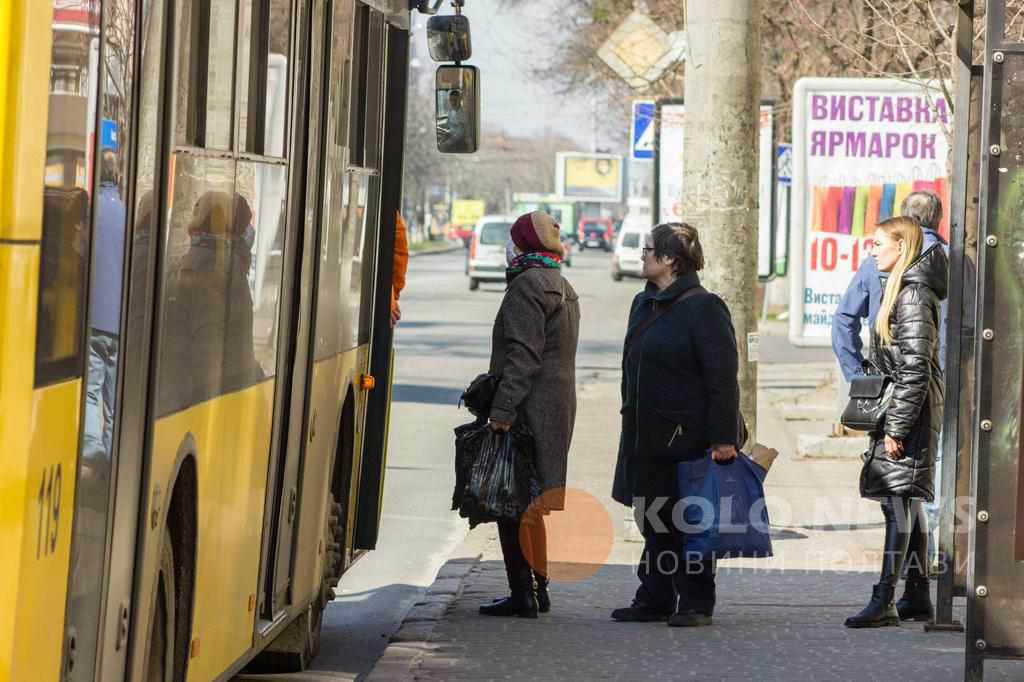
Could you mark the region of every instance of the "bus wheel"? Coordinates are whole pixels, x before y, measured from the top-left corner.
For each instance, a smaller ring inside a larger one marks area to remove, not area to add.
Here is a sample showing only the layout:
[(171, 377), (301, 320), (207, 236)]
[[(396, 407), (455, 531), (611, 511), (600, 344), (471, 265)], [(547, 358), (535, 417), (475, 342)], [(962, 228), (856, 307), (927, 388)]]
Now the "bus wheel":
[(165, 527), (163, 537), (156, 592), (152, 610), (153, 614), (148, 638), (147, 651), (148, 660), (147, 669), (147, 681), (171, 682), (174, 678), (174, 665), (176, 618), (176, 603), (173, 541), (169, 529)]
[(479, 280), (475, 278), (469, 278), (469, 290), (474, 291), (478, 290), (479, 286)]
[(324, 555), (320, 598), (312, 605), (309, 654), (310, 661), (316, 657), (319, 652), (324, 614), (328, 605), (336, 596), (334, 589), (340, 580), (344, 561), (342, 544), (343, 538), (342, 509), (340, 504), (335, 501), (334, 494), (330, 493), (328, 498), (327, 513), (324, 536)]

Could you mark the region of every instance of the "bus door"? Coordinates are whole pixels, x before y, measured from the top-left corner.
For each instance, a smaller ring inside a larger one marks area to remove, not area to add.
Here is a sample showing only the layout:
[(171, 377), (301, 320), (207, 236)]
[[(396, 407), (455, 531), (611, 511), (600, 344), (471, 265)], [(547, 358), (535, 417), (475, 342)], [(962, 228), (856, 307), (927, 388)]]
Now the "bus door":
[[(54, 3), (52, 58), (44, 200), (44, 231), (40, 305), (40, 349), (47, 358), (37, 366), (39, 379), (69, 369), (70, 350), (77, 349), (85, 363), (76, 471), (73, 476), (55, 476), (51, 486), (56, 496), (61, 485), (75, 486), (73, 523), (62, 663), (64, 679), (88, 681), (98, 678), (97, 661), (104, 634), (103, 609), (107, 586), (107, 563), (114, 504), (113, 489), (118, 473), (117, 427), (120, 401), (122, 318), (126, 246), (129, 240), (127, 217), (131, 157), (125, 135), (130, 132), (131, 91), (133, 84), (134, 11), (117, 13), (109, 3), (95, 4)], [(76, 315), (67, 284), (80, 278), (83, 306)], [(106, 30), (116, 13), (119, 30)], [(131, 516), (137, 507), (125, 498)], [(113, 639), (117, 638), (118, 624), (113, 624)]]
[[(289, 248), (284, 257), (296, 262), (291, 288), (294, 294), (284, 299), (281, 319), (290, 325), (289, 340), (281, 342), (293, 344), (288, 352), (290, 381), (279, 381), (276, 404), (287, 411), (286, 422), (274, 435), (266, 517), (261, 569), (258, 638), (277, 635), (272, 630), (296, 597), (292, 594), (295, 550), (301, 491), (299, 483), (304, 445), (307, 438), (307, 397), (305, 388), (309, 382), (311, 347), (310, 337), (313, 315), (317, 237), (316, 228), (320, 197), (315, 179), (323, 162), (321, 154), (322, 114), (324, 56), (330, 28), (330, 9), (328, 0), (311, 0), (300, 3), (299, 25), (309, 28), (298, 31), (299, 40), (296, 49), (298, 83), (308, 84), (308, 96), (295, 96), (295, 117), (307, 123), (295, 127), (293, 148), (305, 148), (305, 157), (296, 153), (295, 168), (306, 167), (291, 179), (292, 197), (304, 197), (304, 201), (293, 201), (289, 210), (290, 234), (301, 237), (302, 248)], [(305, 94), (307, 88), (301, 87), (296, 90)]]

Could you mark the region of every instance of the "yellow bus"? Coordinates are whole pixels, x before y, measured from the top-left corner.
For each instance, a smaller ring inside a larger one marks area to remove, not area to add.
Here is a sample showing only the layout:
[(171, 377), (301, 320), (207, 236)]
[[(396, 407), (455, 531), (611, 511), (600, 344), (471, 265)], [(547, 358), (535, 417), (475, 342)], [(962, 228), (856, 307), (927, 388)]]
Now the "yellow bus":
[(389, 310), (396, 210), (400, 199), (410, 16), (406, 0), (5, 0), (0, 6), (0, 545), (0, 680), (207, 680), (228, 678), (242, 669), (299, 670), (317, 651), (323, 611), (340, 576), (360, 554), (376, 544), (386, 450), (392, 355)]

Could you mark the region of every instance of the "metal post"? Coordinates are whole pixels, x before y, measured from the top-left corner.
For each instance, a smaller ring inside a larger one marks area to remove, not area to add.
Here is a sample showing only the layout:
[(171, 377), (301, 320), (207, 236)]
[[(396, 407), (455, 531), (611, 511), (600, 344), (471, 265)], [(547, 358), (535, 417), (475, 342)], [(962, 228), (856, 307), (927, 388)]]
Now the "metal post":
[(939, 568), (935, 616), (933, 620), (925, 625), (925, 631), (964, 631), (963, 625), (953, 618), (953, 601), (955, 594), (955, 536), (956, 482), (961, 441), (971, 436), (960, 433), (960, 411), (962, 342), (971, 343), (971, 339), (963, 339), (964, 295), (970, 296), (975, 293), (963, 291), (968, 183), (970, 161), (978, 151), (970, 149), (972, 61), (974, 0), (961, 0), (958, 5), (955, 41), (954, 78), (955, 85), (954, 120), (954, 164), (951, 181), (950, 232), (950, 288), (945, 334), (946, 338), (945, 378), (947, 399), (945, 403), (942, 443), (940, 506), (938, 549)]
[(708, 268), (702, 273), (706, 287), (723, 298), (731, 310), (739, 347), (741, 406), (750, 431), (750, 442), (756, 442), (757, 365), (748, 358), (748, 350), (757, 333), (756, 289), (757, 283), (760, 53), (759, 36), (760, 0), (720, 0), (688, 4), (689, 55), (685, 75), (686, 104), (683, 217), (699, 230)]

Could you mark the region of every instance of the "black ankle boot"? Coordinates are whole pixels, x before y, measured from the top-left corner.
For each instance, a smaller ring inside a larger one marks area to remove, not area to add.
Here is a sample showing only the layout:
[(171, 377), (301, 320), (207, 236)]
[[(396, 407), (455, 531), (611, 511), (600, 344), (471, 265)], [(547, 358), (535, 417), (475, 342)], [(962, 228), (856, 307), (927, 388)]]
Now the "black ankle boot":
[(479, 609), (480, 614), (490, 616), (531, 618), (536, 619), (538, 615), (538, 603), (533, 588), (533, 573), (528, 569), (524, 572), (514, 576), (509, 574), (509, 582), (511, 590), (510, 596), (485, 605), (481, 605)]
[(930, 596), (930, 588), (928, 578), (907, 578), (903, 595), (895, 604), (900, 620), (929, 621), (934, 620), (934, 611)]
[(549, 613), (551, 606), (550, 597), (548, 591), (549, 579), (541, 574), (534, 572), (533, 574), (535, 586), (534, 590), (539, 612), (542, 613)]
[(858, 614), (846, 619), (845, 626), (851, 628), (870, 628), (894, 625), (899, 625), (899, 616), (893, 603), (894, 587), (886, 584), (878, 584), (873, 587), (871, 599), (866, 607)]

